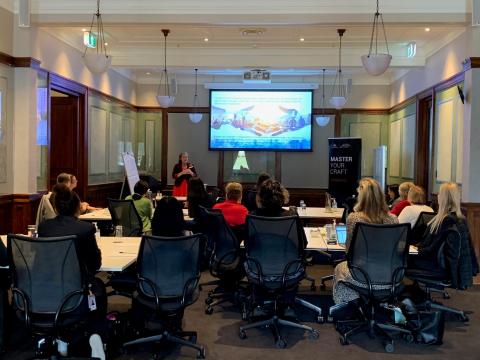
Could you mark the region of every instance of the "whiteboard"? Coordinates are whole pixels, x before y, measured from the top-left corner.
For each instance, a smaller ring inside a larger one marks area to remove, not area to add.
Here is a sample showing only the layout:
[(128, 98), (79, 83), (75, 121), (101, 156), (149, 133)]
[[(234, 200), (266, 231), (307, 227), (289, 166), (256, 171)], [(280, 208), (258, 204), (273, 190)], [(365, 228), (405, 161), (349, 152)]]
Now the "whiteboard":
[(135, 193), (134, 192), (134, 187), (136, 183), (140, 180), (136, 163), (133, 153), (128, 153), (126, 152), (122, 153), (123, 163), (124, 161), (125, 170), (131, 194)]

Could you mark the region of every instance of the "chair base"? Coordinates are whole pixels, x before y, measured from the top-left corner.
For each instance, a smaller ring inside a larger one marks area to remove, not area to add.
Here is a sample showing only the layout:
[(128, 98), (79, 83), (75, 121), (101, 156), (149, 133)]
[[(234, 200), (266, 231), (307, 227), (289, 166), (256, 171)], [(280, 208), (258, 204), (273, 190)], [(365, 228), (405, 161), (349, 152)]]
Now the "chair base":
[[(154, 335), (130, 341), (123, 344), (124, 348), (129, 346), (150, 343), (155, 343), (164, 341), (173, 343), (178, 344), (182, 346), (186, 346), (197, 350), (197, 359), (205, 359), (205, 349), (203, 346), (196, 344), (197, 336), (197, 332), (191, 332), (181, 331), (173, 333), (165, 330), (162, 334)], [(188, 340), (184, 339), (188, 337)]]
[(286, 340), (282, 336), (280, 332), (280, 326), (284, 326), (292, 328), (301, 329), (309, 332), (311, 339), (318, 339), (319, 334), (316, 330), (311, 327), (290, 321), (279, 318), (276, 314), (271, 318), (266, 320), (260, 321), (240, 327), (239, 332), (239, 337), (244, 340), (247, 336), (245, 331), (253, 328), (268, 327), (272, 331), (275, 341), (276, 346), (279, 348), (285, 348), (287, 344)]
[(205, 314), (209, 315), (213, 314), (215, 306), (225, 303), (229, 303), (240, 306), (244, 301), (242, 297), (246, 296), (246, 289), (241, 285), (248, 285), (247, 282), (238, 281), (233, 283), (228, 286), (224, 286), (225, 282), (219, 280), (215, 280), (207, 283), (202, 284), (203, 286), (216, 285), (217, 287), (209, 292), (207, 297), (205, 301), (206, 306), (205, 309)]

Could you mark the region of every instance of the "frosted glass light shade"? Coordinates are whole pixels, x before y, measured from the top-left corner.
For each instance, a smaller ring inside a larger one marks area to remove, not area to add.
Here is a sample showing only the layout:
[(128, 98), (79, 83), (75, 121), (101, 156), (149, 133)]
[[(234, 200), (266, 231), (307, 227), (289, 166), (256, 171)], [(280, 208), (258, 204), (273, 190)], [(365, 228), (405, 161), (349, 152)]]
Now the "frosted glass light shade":
[(330, 120), (330, 116), (326, 115), (322, 115), (324, 116), (317, 116), (316, 115), (315, 120), (318, 126), (323, 127), (327, 126), (329, 124)]
[(157, 95), (156, 98), (159, 105), (163, 108), (169, 108), (173, 103), (175, 99), (175, 97), (173, 96)]
[(106, 56), (102, 53), (88, 52), (83, 56), (86, 67), (93, 73), (96, 74), (101, 74), (108, 70), (111, 64), (112, 60), (112, 56)]
[(189, 118), (191, 122), (196, 124), (200, 122), (202, 120), (203, 114), (199, 113), (190, 113), (189, 116)]
[(346, 104), (347, 100), (345, 97), (341, 96), (332, 96), (329, 100), (329, 102), (334, 108), (338, 110), (344, 108), (342, 107)]
[(371, 54), (369, 55), (363, 55), (361, 58), (364, 67), (368, 74), (375, 76), (378, 76), (384, 73), (388, 68), (393, 57), (389, 54)]

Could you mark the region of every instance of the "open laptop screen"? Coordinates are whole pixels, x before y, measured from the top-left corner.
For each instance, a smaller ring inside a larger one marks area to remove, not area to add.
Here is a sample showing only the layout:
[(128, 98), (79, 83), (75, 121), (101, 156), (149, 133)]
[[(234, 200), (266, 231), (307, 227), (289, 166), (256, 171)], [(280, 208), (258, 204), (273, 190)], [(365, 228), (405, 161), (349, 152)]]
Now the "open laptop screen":
[(347, 233), (346, 225), (336, 225), (336, 227), (337, 241), (339, 245), (346, 245)]

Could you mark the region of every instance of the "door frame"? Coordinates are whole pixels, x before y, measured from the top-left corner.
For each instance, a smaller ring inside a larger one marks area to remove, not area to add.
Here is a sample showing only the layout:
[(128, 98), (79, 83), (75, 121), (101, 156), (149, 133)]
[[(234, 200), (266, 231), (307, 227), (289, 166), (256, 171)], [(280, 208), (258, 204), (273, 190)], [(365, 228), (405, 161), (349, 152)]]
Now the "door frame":
[(429, 195), (431, 166), (431, 157), (433, 146), (432, 142), (433, 138), (431, 131), (434, 111), (434, 102), (435, 96), (433, 88), (418, 95), (416, 101), (416, 127), (415, 152), (416, 156), (415, 160), (414, 175), (414, 183), (422, 187), (425, 192), (427, 200), (431, 197)]
[(80, 84), (62, 77), (58, 75), (50, 73), (48, 91), (49, 91), (48, 104), (48, 126), (48, 173), (50, 178), (51, 150), (51, 99), (50, 94), (52, 90), (63, 93), (78, 99), (78, 110), (77, 119), (78, 123), (77, 144), (77, 156), (78, 162), (77, 166), (78, 172), (76, 175), (79, 185), (77, 188), (79, 195), (82, 199), (86, 197), (88, 185), (88, 128), (87, 121), (88, 99), (88, 88)]

